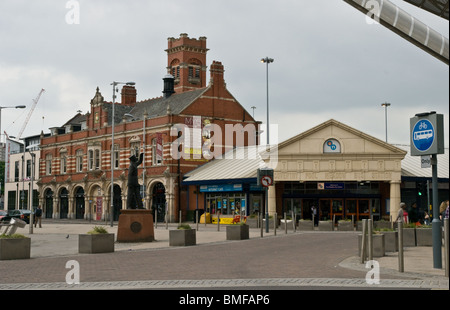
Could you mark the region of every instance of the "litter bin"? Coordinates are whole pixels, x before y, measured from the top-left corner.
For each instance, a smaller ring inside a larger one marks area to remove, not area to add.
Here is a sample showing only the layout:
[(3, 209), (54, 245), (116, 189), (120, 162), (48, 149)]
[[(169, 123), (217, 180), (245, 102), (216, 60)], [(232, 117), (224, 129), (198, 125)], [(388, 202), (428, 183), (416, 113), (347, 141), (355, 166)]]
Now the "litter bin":
[(198, 213), (198, 218), (200, 222), (201, 217), (204, 212), (204, 210), (202, 209), (197, 209), (195, 210), (194, 211), (194, 217), (193, 222), (196, 223), (197, 219), (197, 215)]

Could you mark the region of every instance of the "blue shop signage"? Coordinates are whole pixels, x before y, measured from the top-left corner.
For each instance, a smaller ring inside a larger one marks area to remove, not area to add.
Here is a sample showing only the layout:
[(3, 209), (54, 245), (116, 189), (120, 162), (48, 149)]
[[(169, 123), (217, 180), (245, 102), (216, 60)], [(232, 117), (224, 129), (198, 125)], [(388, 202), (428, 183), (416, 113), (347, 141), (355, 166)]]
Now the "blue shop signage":
[(200, 192), (233, 192), (242, 191), (242, 184), (223, 184), (221, 185), (204, 185), (200, 186)]

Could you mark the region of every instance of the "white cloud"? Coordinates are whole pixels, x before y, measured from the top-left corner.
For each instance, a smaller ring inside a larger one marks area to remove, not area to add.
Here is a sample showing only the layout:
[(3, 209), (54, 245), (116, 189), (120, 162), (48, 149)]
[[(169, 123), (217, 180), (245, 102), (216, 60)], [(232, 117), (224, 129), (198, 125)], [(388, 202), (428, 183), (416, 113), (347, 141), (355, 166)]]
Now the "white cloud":
[[(439, 61), (380, 25), (367, 25), (364, 15), (343, 1), (249, 0), (244, 1), (228, 0), (154, 0), (150, 1), (80, 0), (80, 25), (68, 25), (65, 20), (67, 12), (66, 1), (41, 0), (37, 1), (1, 0), (0, 8), (0, 103), (30, 104), (41, 88), (46, 88), (46, 94), (35, 110), (26, 132), (32, 135), (53, 126), (60, 126), (79, 110), (86, 111), (98, 85), (106, 100), (111, 100), (111, 81), (135, 81), (139, 100), (160, 96), (167, 63), (165, 51), (168, 37), (177, 37), (181, 33), (188, 33), (190, 37), (206, 36), (208, 40), (208, 64), (215, 60), (222, 61), (225, 67), (225, 78), (228, 88), (239, 102), (252, 113), (251, 106), (256, 106), (255, 117), (265, 122), (266, 89), (265, 66), (259, 60), (267, 55), (276, 61), (269, 66), (271, 120), (280, 124), (280, 136), (288, 138), (294, 129), (286, 124), (296, 124), (301, 132), (332, 118), (384, 140), (384, 114), (380, 104), (388, 100), (392, 105), (388, 113), (393, 142), (405, 142), (404, 125), (415, 113), (434, 110), (448, 117), (449, 87), (448, 66)], [(398, 0), (394, 2), (448, 37), (448, 22)], [(13, 119), (17, 111), (8, 111), (8, 119), (4, 116), (2, 126)]]

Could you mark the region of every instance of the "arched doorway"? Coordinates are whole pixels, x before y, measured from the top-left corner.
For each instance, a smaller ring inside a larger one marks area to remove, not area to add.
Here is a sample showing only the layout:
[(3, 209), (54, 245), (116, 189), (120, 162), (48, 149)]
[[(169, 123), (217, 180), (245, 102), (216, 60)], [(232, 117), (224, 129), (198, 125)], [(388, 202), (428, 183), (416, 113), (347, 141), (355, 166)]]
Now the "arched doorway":
[(45, 192), (44, 197), (45, 197), (44, 206), (44, 210), (45, 218), (52, 218), (53, 214), (53, 192), (51, 189), (47, 189)]
[(164, 222), (165, 219), (166, 209), (165, 186), (160, 182), (159, 182), (154, 185), (152, 193), (152, 211), (154, 219), (155, 217), (155, 210), (156, 212), (156, 221), (159, 222)]
[(120, 213), (120, 211), (122, 208), (122, 191), (120, 186), (116, 184), (115, 183), (113, 190), (113, 201), (114, 213), (113, 219), (114, 221), (118, 221)]
[(62, 188), (64, 189), (61, 189), (59, 198), (60, 204), (60, 219), (64, 219), (68, 217), (68, 198), (69, 194), (66, 188)]
[(78, 219), (83, 219), (85, 214), (85, 204), (84, 189), (81, 187), (80, 187), (76, 190), (75, 195), (75, 218)]

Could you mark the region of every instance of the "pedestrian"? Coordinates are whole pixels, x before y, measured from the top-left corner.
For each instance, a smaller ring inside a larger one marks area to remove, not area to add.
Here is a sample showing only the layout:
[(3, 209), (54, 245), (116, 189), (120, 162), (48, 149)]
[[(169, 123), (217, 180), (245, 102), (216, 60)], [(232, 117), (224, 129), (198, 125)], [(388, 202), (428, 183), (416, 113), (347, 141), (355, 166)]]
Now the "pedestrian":
[(424, 224), (426, 225), (430, 225), (430, 217), (427, 211), (425, 209), (424, 214)]
[(411, 207), (408, 213), (408, 218), (411, 223), (416, 223), (414, 224), (419, 225), (420, 224), (419, 219), (418, 211), (417, 210), (417, 205), (415, 201), (411, 206)]
[(42, 214), (42, 210), (40, 205), (39, 205), (36, 210), (35, 213), (34, 226), (37, 227), (38, 222), (39, 224), (39, 228), (42, 228), (41, 222)]
[(318, 226), (318, 219), (319, 221), (317, 214), (317, 208), (313, 205), (311, 208), (313, 220), (314, 222), (314, 226)]
[(444, 219), (449, 219), (449, 200), (447, 200), (446, 203), (447, 203), (447, 207), (445, 213)]
[(403, 202), (400, 203), (400, 208), (398, 212), (397, 216), (394, 222), (401, 223), (405, 223), (406, 221), (406, 217), (405, 219), (404, 213), (406, 208), (406, 204)]
[(449, 200), (446, 200), (442, 202), (439, 209), (439, 214), (441, 221), (445, 216), (446, 211), (448, 208), (449, 204)]

